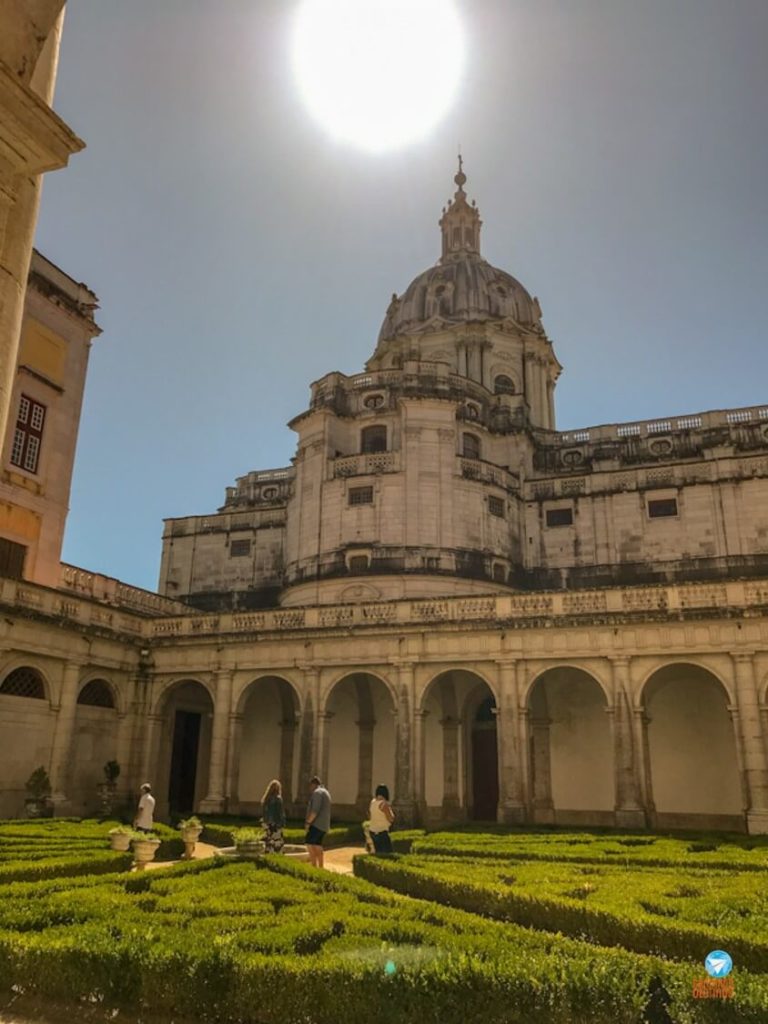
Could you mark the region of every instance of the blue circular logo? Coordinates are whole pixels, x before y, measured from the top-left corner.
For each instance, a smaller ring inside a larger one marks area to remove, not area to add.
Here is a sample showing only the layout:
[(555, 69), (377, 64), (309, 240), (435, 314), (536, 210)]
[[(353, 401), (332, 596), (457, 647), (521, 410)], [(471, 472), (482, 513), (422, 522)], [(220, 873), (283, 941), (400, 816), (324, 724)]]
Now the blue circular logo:
[(709, 953), (704, 962), (705, 968), (708, 974), (714, 978), (723, 978), (730, 974), (733, 966), (732, 958), (727, 952), (720, 950), (716, 950)]

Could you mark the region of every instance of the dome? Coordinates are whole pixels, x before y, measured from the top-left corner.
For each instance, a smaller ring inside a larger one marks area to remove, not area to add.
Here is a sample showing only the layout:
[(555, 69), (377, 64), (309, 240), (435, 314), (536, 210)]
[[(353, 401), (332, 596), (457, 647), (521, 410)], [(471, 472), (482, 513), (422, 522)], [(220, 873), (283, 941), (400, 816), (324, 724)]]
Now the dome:
[(468, 253), (464, 257), (436, 265), (417, 276), (400, 297), (393, 297), (379, 335), (379, 340), (384, 341), (403, 333), (416, 333), (436, 316), (449, 324), (508, 317), (529, 328), (540, 326), (541, 311), (538, 303), (515, 278), (478, 257)]
[(469, 203), (463, 187), (467, 179), (459, 156), (459, 170), (454, 179), (458, 187), (453, 198), (443, 210), (440, 225), (442, 236), (442, 255), (439, 263), (416, 277), (401, 296), (393, 296), (379, 335), (379, 342), (388, 340), (400, 334), (417, 333), (435, 318), (445, 321), (448, 325), (479, 320), (511, 318), (525, 327), (541, 330), (541, 311), (537, 300), (511, 275), (490, 265), (480, 254), (480, 230), (482, 223), (475, 202)]

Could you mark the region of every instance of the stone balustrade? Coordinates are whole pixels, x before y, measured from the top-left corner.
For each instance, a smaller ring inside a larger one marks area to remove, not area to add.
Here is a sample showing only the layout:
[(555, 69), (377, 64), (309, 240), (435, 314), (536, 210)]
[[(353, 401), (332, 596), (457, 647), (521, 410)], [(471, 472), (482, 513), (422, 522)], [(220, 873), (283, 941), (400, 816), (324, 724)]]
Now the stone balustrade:
[[(204, 637), (208, 635), (286, 632), (300, 630), (421, 626), (427, 624), (477, 622), (495, 623), (501, 626), (540, 625), (543, 620), (642, 617), (653, 616), (676, 618), (713, 614), (746, 615), (768, 608), (768, 579), (562, 591), (523, 592), (473, 597), (457, 597), (206, 614), (175, 601), (118, 583), (117, 598), (133, 591), (135, 602), (147, 600), (141, 609), (100, 594), (97, 584), (87, 596), (80, 590), (56, 590), (21, 581), (4, 579), (0, 581), (0, 602), (8, 610), (21, 609), (33, 614), (158, 641), (180, 637)], [(67, 565), (69, 583), (77, 569)], [(158, 611), (151, 612), (154, 597)]]
[[(189, 614), (191, 610), (183, 603), (147, 590), (131, 586), (111, 577), (92, 572), (67, 564), (62, 564), (61, 569), (60, 586), (62, 590), (100, 602), (151, 616)], [(73, 618), (76, 605), (70, 600), (68, 604), (73, 610)]]
[(768, 423), (768, 406), (757, 406), (697, 413), (685, 416), (596, 426), (565, 432), (558, 432), (553, 435), (554, 442), (566, 445), (621, 439), (631, 437), (650, 437), (663, 434), (671, 434), (694, 430), (706, 430), (743, 424)]
[(398, 472), (400, 468), (400, 453), (395, 451), (384, 451), (386, 452), (370, 453), (336, 457), (332, 462), (334, 477), (343, 477)]

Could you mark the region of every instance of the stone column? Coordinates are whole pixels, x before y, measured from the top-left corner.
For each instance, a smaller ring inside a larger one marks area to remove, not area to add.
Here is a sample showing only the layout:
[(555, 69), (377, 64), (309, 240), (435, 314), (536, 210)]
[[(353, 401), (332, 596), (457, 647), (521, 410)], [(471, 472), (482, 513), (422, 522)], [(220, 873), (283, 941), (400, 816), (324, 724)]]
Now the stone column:
[(394, 805), (400, 824), (410, 824), (415, 822), (417, 814), (416, 800), (414, 794), (414, 770), (417, 758), (415, 747), (416, 741), (411, 712), (415, 697), (414, 664), (405, 661), (398, 666), (398, 701), (395, 718), (395, 796)]
[(520, 762), (521, 780), (521, 793), (526, 819), (530, 817), (532, 812), (533, 790), (531, 751), (530, 711), (522, 696), (526, 693), (527, 679), (527, 667), (525, 661), (520, 660), (516, 661), (516, 682), (518, 729), (518, 749)]
[(73, 738), (80, 678), (82, 666), (79, 662), (67, 661), (64, 668), (50, 761), (50, 779), (52, 791), (52, 801), (57, 812), (66, 809), (71, 801), (69, 790)]
[[(146, 782), (153, 784), (153, 779), (157, 769), (157, 759), (158, 753), (157, 748), (164, 719), (162, 715), (156, 714), (147, 714), (144, 720), (145, 732), (144, 730), (142, 759), (141, 780), (140, 785)], [(154, 792), (156, 798), (160, 803), (160, 794)], [(167, 792), (163, 797), (167, 801)]]
[(229, 717), (227, 751), (227, 765), (226, 778), (227, 782), (226, 809), (227, 813), (237, 813), (240, 809), (239, 785), (242, 738), (244, 715), (240, 713), (232, 712)]
[(533, 794), (533, 816), (536, 823), (553, 824), (555, 819), (551, 782), (550, 737), (551, 718), (530, 715), (530, 723)]
[(611, 659), (613, 674), (613, 705), (605, 709), (609, 714), (613, 741), (615, 792), (615, 824), (621, 828), (646, 828), (646, 820), (640, 799), (640, 783), (633, 735), (629, 693), (630, 683), (628, 658), (619, 657)]
[(414, 760), (413, 783), (414, 799), (416, 815), (416, 821), (425, 826), (427, 817), (427, 806), (425, 786), (425, 740), (426, 720), (429, 714), (428, 710), (420, 709), (414, 712)]
[(461, 818), (461, 808), (459, 796), (459, 730), (460, 722), (458, 718), (447, 717), (440, 720), (440, 724), (443, 729), (443, 791), (442, 812), (443, 818), (447, 821), (454, 821)]
[(219, 669), (216, 674), (215, 699), (211, 735), (211, 747), (209, 764), (208, 793), (200, 802), (199, 809), (201, 813), (218, 813), (225, 810), (226, 788), (227, 744), (228, 740), (233, 674), (232, 669)]
[(768, 833), (768, 766), (765, 743), (762, 732), (753, 653), (732, 653), (735, 666), (736, 698), (739, 715), (740, 729), (737, 735), (737, 745), (740, 737), (745, 786), (748, 799), (747, 812), (747, 827), (750, 834)]
[(373, 777), (373, 744), (376, 721), (372, 719), (361, 719), (356, 723), (358, 728), (358, 790), (356, 800), (356, 806), (358, 813), (366, 815), (372, 797)]
[(283, 801), (286, 806), (293, 802), (293, 772), (296, 735), (300, 716), (294, 713), (293, 717), (284, 718), (280, 723), (281, 731), (280, 762), (279, 776), (282, 784)]
[(334, 716), (333, 712), (322, 711), (317, 713), (317, 741), (319, 772), (321, 779), (324, 784), (328, 784), (329, 758), (330, 749), (329, 738), (330, 722)]
[(652, 776), (648, 732), (649, 718), (644, 707), (633, 707), (633, 732), (638, 768), (637, 775), (640, 786), (640, 798), (641, 804), (644, 808), (649, 826), (654, 826), (656, 810), (653, 795)]
[(500, 703), (496, 710), (499, 792), (497, 816), (500, 823), (521, 823), (524, 819), (524, 809), (522, 779), (522, 769), (519, 746), (519, 733), (520, 729), (515, 661), (501, 661), (498, 663)]

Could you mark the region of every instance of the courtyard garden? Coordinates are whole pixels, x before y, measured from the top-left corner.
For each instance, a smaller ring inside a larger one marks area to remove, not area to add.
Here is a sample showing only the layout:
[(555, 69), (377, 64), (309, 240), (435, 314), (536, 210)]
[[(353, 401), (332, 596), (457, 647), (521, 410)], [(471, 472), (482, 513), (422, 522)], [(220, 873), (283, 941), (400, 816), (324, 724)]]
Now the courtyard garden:
[[(40, 1000), (89, 1019), (159, 1022), (205, 1021), (214, 1024), (332, 1024), (364, 1020), (379, 1024), (483, 1021), (492, 1024), (697, 1024), (768, 1021), (768, 841), (751, 837), (622, 835), (579, 832), (465, 831), (395, 833), (400, 852), (386, 857), (356, 856), (354, 877), (324, 872), (279, 856), (175, 862), (183, 848), (176, 831), (160, 825), (158, 856), (169, 862), (157, 871), (129, 871), (131, 854), (110, 852), (107, 836), (114, 823), (51, 820), (0, 823), (0, 990), (8, 996)], [(713, 949), (726, 949), (734, 959), (733, 989), (728, 998), (695, 998), (694, 985), (704, 974), (703, 959)], [(237, 823), (208, 821), (202, 839), (230, 847)], [(333, 838), (338, 844), (358, 839), (360, 830), (339, 828)]]

